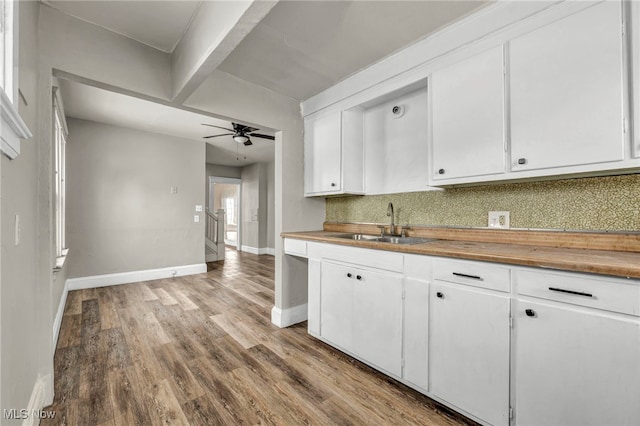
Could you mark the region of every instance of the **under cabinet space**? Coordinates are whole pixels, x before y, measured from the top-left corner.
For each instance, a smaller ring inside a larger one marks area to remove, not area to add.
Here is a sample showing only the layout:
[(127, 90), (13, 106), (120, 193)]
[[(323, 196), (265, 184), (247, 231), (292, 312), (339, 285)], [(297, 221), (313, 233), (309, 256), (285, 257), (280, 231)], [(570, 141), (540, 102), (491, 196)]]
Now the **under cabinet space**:
[(364, 132), (364, 160), (365, 194), (381, 194), (427, 190), (428, 174), (427, 133), (428, 129), (427, 118), (428, 106), (426, 79), (410, 86), (358, 106), (363, 109)]

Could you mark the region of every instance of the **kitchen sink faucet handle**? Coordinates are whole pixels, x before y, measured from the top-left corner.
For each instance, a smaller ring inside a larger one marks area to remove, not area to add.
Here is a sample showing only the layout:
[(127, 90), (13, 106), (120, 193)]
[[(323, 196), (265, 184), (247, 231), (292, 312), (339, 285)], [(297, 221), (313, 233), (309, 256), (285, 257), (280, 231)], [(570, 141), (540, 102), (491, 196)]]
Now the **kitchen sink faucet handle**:
[(383, 237), (385, 232), (385, 226), (383, 225), (379, 225), (377, 226), (380, 230), (380, 236)]
[(409, 225), (409, 224), (402, 226), (401, 233), (401, 237), (404, 238), (406, 237), (406, 231), (410, 229), (411, 229)]

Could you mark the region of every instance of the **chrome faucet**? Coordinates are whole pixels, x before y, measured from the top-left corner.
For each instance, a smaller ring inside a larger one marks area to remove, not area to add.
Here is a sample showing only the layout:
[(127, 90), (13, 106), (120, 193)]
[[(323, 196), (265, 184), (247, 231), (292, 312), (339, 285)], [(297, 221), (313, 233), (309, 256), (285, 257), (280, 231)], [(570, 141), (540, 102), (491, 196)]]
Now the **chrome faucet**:
[(394, 213), (394, 210), (392, 202), (389, 202), (387, 210), (387, 216), (390, 216), (390, 235), (395, 235)]

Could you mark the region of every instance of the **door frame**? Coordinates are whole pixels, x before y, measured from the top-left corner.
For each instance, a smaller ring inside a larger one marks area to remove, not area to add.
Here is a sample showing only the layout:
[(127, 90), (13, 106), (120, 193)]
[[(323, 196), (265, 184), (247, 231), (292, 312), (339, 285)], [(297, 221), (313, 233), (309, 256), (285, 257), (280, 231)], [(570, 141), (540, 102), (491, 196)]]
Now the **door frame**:
[[(209, 196), (209, 204), (208, 209), (210, 207), (213, 201), (213, 196), (214, 186), (216, 183), (221, 184), (233, 184), (238, 185), (238, 213), (237, 236), (236, 247), (237, 251), (241, 251), (242, 231), (242, 179), (238, 178), (219, 177), (215, 176), (209, 176), (209, 186), (208, 190)], [(226, 217), (226, 211), (225, 214)]]

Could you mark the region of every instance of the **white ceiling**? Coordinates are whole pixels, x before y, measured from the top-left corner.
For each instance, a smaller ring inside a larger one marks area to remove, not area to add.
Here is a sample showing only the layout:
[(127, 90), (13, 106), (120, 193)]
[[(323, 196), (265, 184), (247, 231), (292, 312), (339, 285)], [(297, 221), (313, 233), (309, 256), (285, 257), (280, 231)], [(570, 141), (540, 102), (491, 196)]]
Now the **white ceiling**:
[[(60, 84), (66, 116), (150, 132), (162, 134), (200, 142), (204, 141), (203, 136), (230, 133), (223, 130), (201, 125), (205, 123), (228, 128), (233, 128), (229, 122), (128, 96), (67, 80), (60, 80)], [(217, 164), (240, 167), (257, 162), (269, 162), (274, 160), (274, 141), (255, 137), (251, 138), (253, 145), (245, 148), (244, 145), (238, 145), (229, 135), (206, 140), (211, 147), (208, 151), (210, 161)], [(274, 135), (272, 129), (260, 129), (258, 133)], [(237, 148), (239, 156), (235, 156)]]
[[(487, 4), (488, 0), (425, 0), (403, 1), (358, 0), (303, 1), (281, 0), (268, 14), (240, 43), (217, 69), (241, 79), (298, 100), (305, 100), (347, 77)], [(172, 52), (198, 12), (202, 1), (176, 0), (151, 1), (147, 0), (111, 1), (92, 0), (41, 0), (42, 2), (67, 14), (98, 25), (168, 53)], [(62, 92), (67, 114), (73, 117), (175, 136), (186, 139), (202, 141), (202, 136), (219, 132), (200, 124), (204, 122), (230, 127), (231, 123), (69, 81), (63, 81)], [(254, 145), (246, 149), (246, 159), (241, 145), (240, 158), (236, 159), (236, 144), (229, 136), (209, 140), (218, 164), (240, 166), (259, 161), (273, 161), (275, 143), (257, 138), (252, 139)], [(260, 129), (261, 133), (274, 134), (267, 129)], [(234, 118), (240, 122), (244, 121), (242, 116)]]
[(186, 0), (174, 1), (167, 0), (157, 1), (152, 0), (134, 1), (117, 1), (93, 0), (89, 1), (67, 0), (43, 0), (43, 2), (67, 14), (100, 26), (148, 45), (167, 53), (172, 52), (191, 22), (192, 18), (197, 11), (201, 1)]
[(465, 1), (369, 1), (357, 0), (353, 1), (280, 1), (269, 13), (225, 60), (219, 69), (242, 79), (270, 89), (298, 100), (305, 100), (369, 65), (401, 49), (487, 3), (479, 0)]

